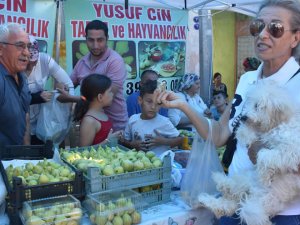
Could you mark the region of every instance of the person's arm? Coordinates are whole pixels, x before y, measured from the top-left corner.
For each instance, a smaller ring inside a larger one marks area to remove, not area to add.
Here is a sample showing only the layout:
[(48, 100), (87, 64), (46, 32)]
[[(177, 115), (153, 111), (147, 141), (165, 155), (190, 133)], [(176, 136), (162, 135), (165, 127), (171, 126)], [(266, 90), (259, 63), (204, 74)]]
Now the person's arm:
[(143, 143), (143, 142), (139, 140), (135, 140), (129, 141), (130, 140), (123, 139), (121, 143), (121, 144), (130, 149), (142, 150), (146, 149), (146, 147)]
[(77, 86), (80, 85), (80, 82), (78, 78), (79, 72), (77, 68), (78, 68), (81, 61), (80, 59), (76, 64), (71, 73), (70, 78), (71, 79), (73, 83), (74, 88), (75, 90)]
[(41, 95), (42, 91), (38, 91), (40, 92), (32, 93), (31, 94), (31, 100), (30, 105), (44, 103), (46, 102), (42, 97)]
[(30, 137), (30, 118), (29, 113), (26, 113), (26, 128), (23, 140), (24, 145), (30, 145), (31, 142)]
[(56, 89), (60, 94), (57, 98), (58, 101), (62, 103), (70, 102), (74, 102), (75, 103), (79, 101), (80, 101), (81, 97), (79, 96), (74, 95), (70, 95), (68, 91), (64, 90), (64, 88), (59, 88), (57, 87)]
[[(188, 103), (181, 99), (177, 97), (174, 93), (169, 91), (167, 91), (160, 93), (156, 92), (157, 98), (157, 102), (163, 106), (169, 108), (177, 108), (183, 111), (195, 127), (197, 131), (202, 138), (206, 139), (208, 135), (208, 123), (207, 118), (193, 110), (188, 104)], [(219, 121), (212, 120), (212, 124), (213, 140), (216, 146), (223, 146), (226, 142), (231, 133), (228, 123), (230, 114), (230, 109), (231, 105), (229, 105), (226, 110), (221, 117)]]
[(147, 145), (147, 147), (159, 146), (163, 145), (170, 146), (172, 148), (178, 146), (180, 148), (182, 144), (183, 140), (183, 137), (178, 136), (178, 137), (167, 138), (160, 135), (157, 135), (151, 139), (146, 143)]
[[(74, 86), (72, 81), (68, 74), (60, 67), (52, 57), (48, 56), (48, 59), (49, 73), (56, 81), (58, 83), (64, 86), (65, 87), (58, 87), (57, 89), (60, 93), (60, 94), (57, 98), (58, 101), (63, 103), (70, 102), (74, 102), (79, 101), (77, 100), (81, 98), (79, 96), (73, 97), (74, 95)], [(66, 91), (61, 91), (63, 90), (68, 90)]]
[[(168, 110), (168, 117), (174, 126), (182, 126), (189, 125), (190, 123), (189, 119), (178, 109), (176, 108), (172, 108)], [(181, 94), (179, 93), (174, 94), (180, 99), (184, 101), (185, 101)]]
[[(89, 117), (83, 117), (82, 122), (81, 120), (80, 130), (79, 141), (79, 145), (80, 147), (85, 146), (89, 146), (93, 144), (94, 139), (97, 132), (97, 128), (95, 125), (95, 121), (93, 118)], [(96, 123), (100, 125), (100, 130), (101, 128), (101, 127), (100, 123)]]

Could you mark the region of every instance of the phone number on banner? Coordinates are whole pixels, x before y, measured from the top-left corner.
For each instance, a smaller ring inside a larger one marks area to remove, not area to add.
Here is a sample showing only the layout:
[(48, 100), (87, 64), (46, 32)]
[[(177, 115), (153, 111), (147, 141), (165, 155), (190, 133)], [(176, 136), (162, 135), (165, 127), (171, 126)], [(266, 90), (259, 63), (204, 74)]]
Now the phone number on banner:
[[(134, 92), (135, 92), (139, 90), (139, 81), (133, 80), (132, 81), (128, 80), (125, 83), (124, 91), (126, 96), (130, 95)], [(179, 78), (172, 78), (168, 79), (164, 78), (163, 79), (159, 79), (159, 82), (163, 82), (166, 83), (166, 89), (169, 90), (175, 91), (178, 86), (178, 84), (180, 80)]]

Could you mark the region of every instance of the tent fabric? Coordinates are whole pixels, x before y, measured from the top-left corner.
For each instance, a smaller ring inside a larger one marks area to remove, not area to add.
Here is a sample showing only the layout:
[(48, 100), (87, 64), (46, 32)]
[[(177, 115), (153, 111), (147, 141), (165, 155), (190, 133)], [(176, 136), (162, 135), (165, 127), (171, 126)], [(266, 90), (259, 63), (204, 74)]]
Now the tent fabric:
[[(145, 1), (137, 0), (128, 0), (128, 5), (137, 5), (148, 6), (159, 7), (192, 10), (204, 9), (213, 10), (228, 10), (237, 12), (249, 15), (253, 15), (257, 12), (259, 4), (263, 1), (261, 0), (205, 0), (149, 0)], [(111, 0), (108, 2), (117, 3), (121, 3), (125, 4), (126, 0)]]

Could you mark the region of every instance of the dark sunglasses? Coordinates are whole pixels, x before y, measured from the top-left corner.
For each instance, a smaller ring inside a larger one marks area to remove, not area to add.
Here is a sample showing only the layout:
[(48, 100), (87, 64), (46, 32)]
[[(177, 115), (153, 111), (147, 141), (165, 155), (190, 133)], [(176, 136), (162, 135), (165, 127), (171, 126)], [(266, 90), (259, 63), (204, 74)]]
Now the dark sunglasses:
[(250, 31), (251, 35), (256, 37), (257, 36), (263, 31), (266, 26), (267, 26), (267, 28), (268, 33), (275, 38), (279, 38), (283, 36), (284, 32), (285, 31), (292, 31), (290, 30), (285, 30), (283, 24), (281, 22), (277, 21), (270, 22), (268, 25), (266, 25), (264, 21), (260, 20), (253, 20), (250, 25)]

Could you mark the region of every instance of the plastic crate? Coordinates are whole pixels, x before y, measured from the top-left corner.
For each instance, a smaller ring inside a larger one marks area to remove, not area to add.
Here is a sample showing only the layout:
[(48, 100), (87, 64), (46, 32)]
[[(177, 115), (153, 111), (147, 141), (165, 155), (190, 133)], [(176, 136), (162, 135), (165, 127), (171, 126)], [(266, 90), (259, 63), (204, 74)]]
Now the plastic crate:
[[(109, 191), (124, 189), (132, 189), (138, 187), (154, 184), (161, 183), (171, 180), (171, 157), (168, 155), (163, 158), (163, 166), (158, 168), (147, 169), (138, 171), (130, 172), (109, 176), (104, 176), (99, 174), (99, 168), (95, 167), (88, 167), (86, 176), (84, 174), (85, 180), (85, 185), (86, 193), (93, 193)], [(92, 146), (84, 148), (76, 148), (72, 151), (82, 151), (83, 149), (88, 150), (93, 147), (96, 148), (99, 146)], [(122, 146), (118, 145), (118, 147), (126, 151), (129, 150)], [(69, 164), (71, 167), (75, 168), (73, 165)]]
[(11, 225), (22, 225), (22, 222), (19, 214), (19, 210), (17, 208), (7, 205), (6, 208), (6, 212), (9, 218), (10, 222)]
[(54, 153), (53, 148), (53, 144), (51, 141), (47, 141), (44, 145), (8, 145), (6, 146), (0, 145), (0, 159), (2, 160), (23, 159), (41, 159), (45, 158), (49, 159), (53, 157)]
[(147, 207), (151, 207), (157, 205), (169, 202), (171, 199), (170, 200), (171, 190), (171, 181), (167, 182), (165, 182), (161, 184), (162, 186), (160, 189), (147, 192), (143, 192), (141, 193), (143, 201), (146, 202), (147, 202)]
[(131, 172), (110, 176), (105, 176), (99, 175), (99, 169), (94, 167), (89, 167), (87, 172), (87, 176), (85, 176), (86, 181), (85, 181), (87, 193), (92, 193), (104, 191), (109, 191), (113, 190), (134, 188), (142, 186), (154, 184), (170, 180), (171, 174), (171, 163), (170, 156), (166, 156), (163, 161), (163, 167), (144, 170)]
[(81, 205), (79, 201), (71, 195), (66, 195), (64, 196), (60, 196), (49, 198), (42, 199), (31, 201), (27, 201), (23, 203), (23, 207), (21, 211), (19, 211), (20, 216), (21, 220), (24, 225), (33, 224), (41, 224), (50, 225), (58, 223), (63, 224), (67, 224), (72, 222), (76, 224), (79, 224), (83, 213), (82, 212)]
[(13, 177), (12, 185), (9, 184), (8, 178), (2, 161), (0, 161), (0, 170), (8, 193), (6, 197), (6, 201), (8, 206), (18, 209), (22, 208), (22, 202), (45, 198), (64, 195), (71, 194), (79, 198), (83, 198), (85, 193), (84, 190), (84, 181), (82, 172), (71, 168), (75, 172), (75, 176), (74, 180), (57, 182), (31, 186), (23, 186), (21, 177)]
[(143, 209), (145, 205), (142, 196), (138, 193), (132, 190), (121, 190), (123, 191), (118, 191), (106, 193), (96, 193), (87, 195), (86, 199), (83, 203), (84, 208), (86, 209), (92, 224), (104, 224), (108, 221), (112, 222), (113, 224), (117, 223), (117, 220), (124, 220), (124, 217), (130, 217), (129, 220), (134, 220), (138, 216), (140, 221), (135, 221), (129, 224), (138, 224), (141, 220), (141, 215), (140, 213)]

